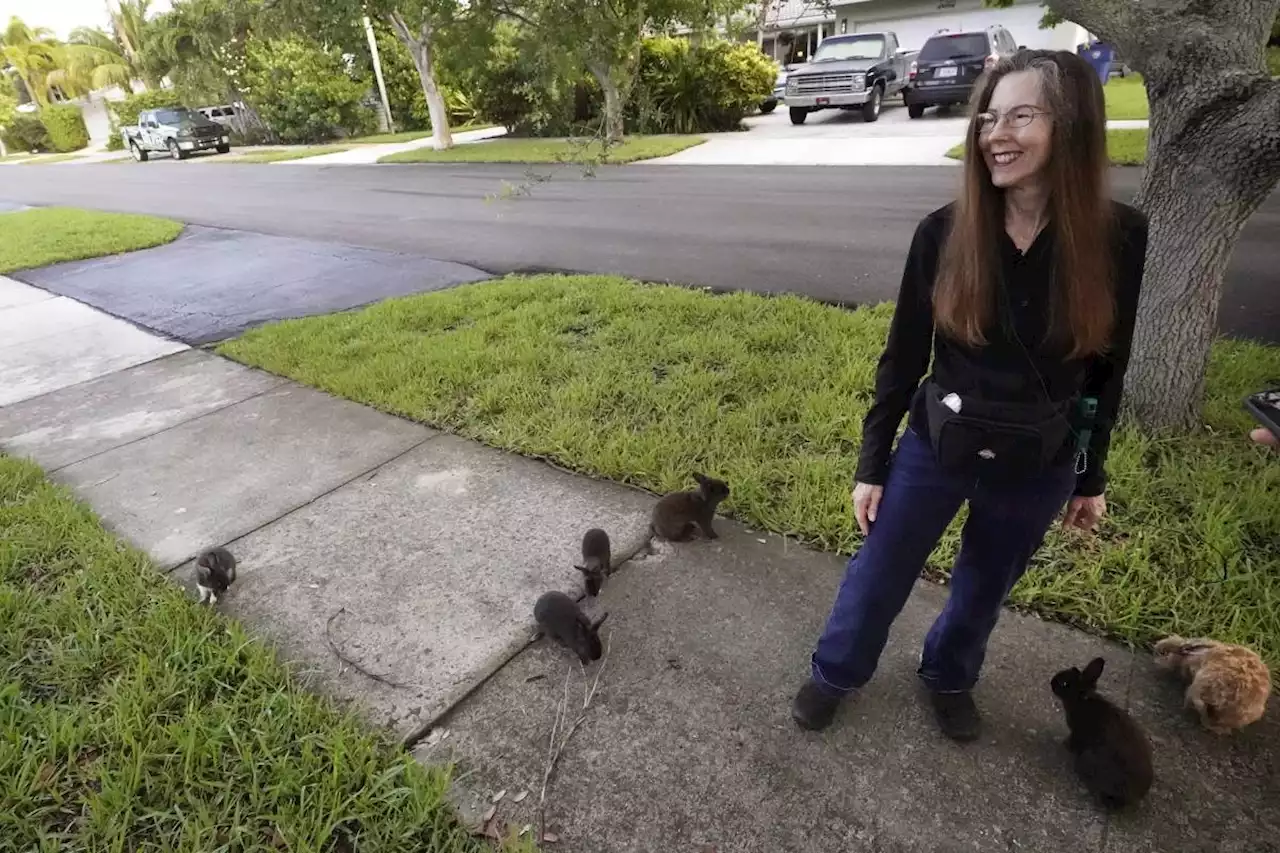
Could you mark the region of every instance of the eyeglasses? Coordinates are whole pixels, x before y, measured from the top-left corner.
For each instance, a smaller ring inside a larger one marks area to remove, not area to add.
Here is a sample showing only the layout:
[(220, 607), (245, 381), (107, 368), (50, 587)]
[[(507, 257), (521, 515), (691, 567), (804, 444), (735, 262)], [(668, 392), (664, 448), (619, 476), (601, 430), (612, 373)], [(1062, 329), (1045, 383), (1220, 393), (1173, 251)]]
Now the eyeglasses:
[(1051, 115), (1048, 111), (1023, 106), (1014, 108), (1003, 114), (996, 111), (989, 111), (981, 113), (977, 116), (977, 130), (979, 134), (989, 133), (995, 129), (1002, 115), (1007, 125), (1014, 128), (1026, 127), (1039, 116)]

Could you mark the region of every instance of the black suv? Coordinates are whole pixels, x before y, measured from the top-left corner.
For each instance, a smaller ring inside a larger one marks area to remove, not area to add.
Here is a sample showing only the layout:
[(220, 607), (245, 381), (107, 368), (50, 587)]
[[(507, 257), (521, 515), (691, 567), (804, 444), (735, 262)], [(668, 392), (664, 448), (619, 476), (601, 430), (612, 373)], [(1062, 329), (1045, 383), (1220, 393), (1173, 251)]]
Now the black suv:
[(910, 118), (920, 118), (927, 107), (968, 103), (974, 85), (982, 73), (998, 61), (1017, 52), (1018, 46), (1006, 28), (996, 25), (983, 30), (953, 33), (941, 32), (927, 39), (909, 70), (909, 84), (904, 96)]

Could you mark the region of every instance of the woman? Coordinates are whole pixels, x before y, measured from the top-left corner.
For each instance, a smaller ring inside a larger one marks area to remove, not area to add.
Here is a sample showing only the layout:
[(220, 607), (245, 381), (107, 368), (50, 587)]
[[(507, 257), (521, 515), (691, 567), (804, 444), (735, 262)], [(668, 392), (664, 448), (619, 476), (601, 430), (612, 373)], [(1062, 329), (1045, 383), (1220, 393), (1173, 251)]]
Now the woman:
[[(811, 677), (795, 697), (792, 716), (804, 728), (821, 729), (830, 724), (841, 697), (864, 686), (875, 670), (892, 622), (902, 609), (929, 554), (965, 502), (969, 508), (947, 602), (925, 640), (918, 670), (943, 733), (961, 741), (977, 738), (981, 721), (971, 695), (1003, 602), (1064, 505), (1064, 526), (1091, 529), (1105, 513), (1105, 462), (1129, 353), (1146, 248), (1146, 222), (1137, 210), (1109, 199), (1103, 91), (1088, 63), (1067, 52), (1023, 51), (998, 63), (977, 85), (965, 159), (963, 191), (957, 201), (927, 216), (916, 228), (876, 382), (876, 398), (866, 417), (852, 500), (865, 543), (853, 557), (811, 661)], [(908, 427), (891, 455), (892, 437), (909, 409)], [(917, 387), (933, 352), (933, 369), (925, 383)]]

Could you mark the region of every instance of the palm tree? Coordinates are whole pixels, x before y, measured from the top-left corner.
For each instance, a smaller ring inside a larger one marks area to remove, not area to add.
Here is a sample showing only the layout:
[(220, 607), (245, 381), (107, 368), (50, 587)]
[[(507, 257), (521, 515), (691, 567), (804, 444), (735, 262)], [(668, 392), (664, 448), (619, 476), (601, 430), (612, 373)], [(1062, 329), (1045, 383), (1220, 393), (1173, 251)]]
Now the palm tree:
[(148, 88), (158, 88), (161, 80), (151, 72), (150, 54), (152, 50), (153, 30), (152, 21), (148, 20), (151, 0), (118, 0), (114, 5), (108, 0), (108, 11), (115, 40), (134, 73), (136, 79), (142, 79)]
[(115, 85), (129, 92), (133, 91), (132, 81), (136, 78), (135, 69), (116, 41), (108, 34), (97, 28), (80, 27), (72, 32), (70, 42), (60, 46), (58, 52), (59, 68), (49, 74), (49, 82), (70, 95), (80, 95)]
[(22, 82), (27, 92), (38, 106), (48, 105), (50, 98), (49, 76), (60, 68), (60, 45), (48, 28), (29, 28), (18, 16), (13, 16), (0, 37), (0, 54), (8, 67), (12, 68)]

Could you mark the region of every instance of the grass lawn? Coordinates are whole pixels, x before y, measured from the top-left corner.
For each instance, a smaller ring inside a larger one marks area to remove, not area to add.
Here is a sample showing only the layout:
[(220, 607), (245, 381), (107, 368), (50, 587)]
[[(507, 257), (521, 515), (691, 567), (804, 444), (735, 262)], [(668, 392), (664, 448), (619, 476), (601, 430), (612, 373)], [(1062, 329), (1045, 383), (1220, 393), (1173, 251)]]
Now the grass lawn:
[(1133, 120), (1148, 119), (1149, 115), (1148, 102), (1143, 80), (1140, 75), (1133, 74), (1124, 78), (1113, 76), (1104, 88), (1108, 120)]
[(212, 162), (237, 163), (269, 163), (294, 160), (327, 154), (336, 153), (349, 150), (350, 145), (316, 145), (302, 148), (256, 152), (230, 157), (213, 158)]
[[(411, 150), (385, 156), (379, 159), (380, 163), (476, 162), (501, 163), (545, 163), (568, 162), (601, 156), (602, 147), (600, 143), (575, 140), (530, 138), (499, 138), (491, 141), (464, 144), (442, 151), (426, 148)], [(703, 142), (704, 137), (685, 135), (631, 136), (608, 152), (608, 163), (626, 163), (670, 155)]]
[[(846, 312), (801, 298), (738, 293), (721, 296), (670, 286), (644, 286), (613, 277), (538, 277), (509, 279), (383, 302), (360, 311), (276, 323), (220, 345), (220, 353), (328, 391), (496, 446), (658, 492), (689, 486), (694, 469), (726, 477), (733, 491), (723, 510), (758, 528), (794, 535), (821, 548), (848, 553), (859, 545), (848, 499), (862, 424), (892, 309), (888, 304)], [(1139, 642), (1172, 629), (1188, 635), (1208, 634), (1255, 644), (1273, 664), (1280, 664), (1280, 466), (1246, 436), (1253, 423), (1238, 401), (1280, 373), (1280, 349), (1224, 340), (1214, 350), (1205, 418), (1214, 431), (1160, 441), (1120, 428), (1109, 463), (1111, 515), (1096, 539), (1054, 532), (1014, 596), (1016, 603), (1047, 615)], [(957, 544), (958, 520), (930, 562), (947, 566)], [(1226, 562), (1230, 579), (1215, 584)]]
[(138, 553), (105, 531), (91, 511), (28, 462), (0, 455), (0, 836), (5, 850), (258, 851), (481, 851), (445, 804), (446, 772), (421, 766), (410, 755), (327, 701), (305, 691), (271, 651), (237, 624), (191, 601)]
[(71, 208), (53, 207), (14, 212), (0, 216), (0, 274), (63, 261), (77, 260), (147, 248), (170, 242), (180, 234), (183, 224), (171, 220), (141, 215), (109, 213)]
[[(432, 130), (417, 130), (377, 134), (344, 140), (349, 143), (366, 144), (376, 144), (395, 143), (413, 141), (432, 136)], [(452, 134), (495, 127), (496, 125), (486, 122), (476, 122), (449, 128)]]
[[(1117, 166), (1139, 166), (1145, 162), (1148, 135), (1148, 131), (1142, 128), (1126, 129), (1107, 129), (1107, 145), (1111, 164)], [(963, 159), (965, 146), (962, 142), (947, 151), (946, 156), (958, 160)]]

